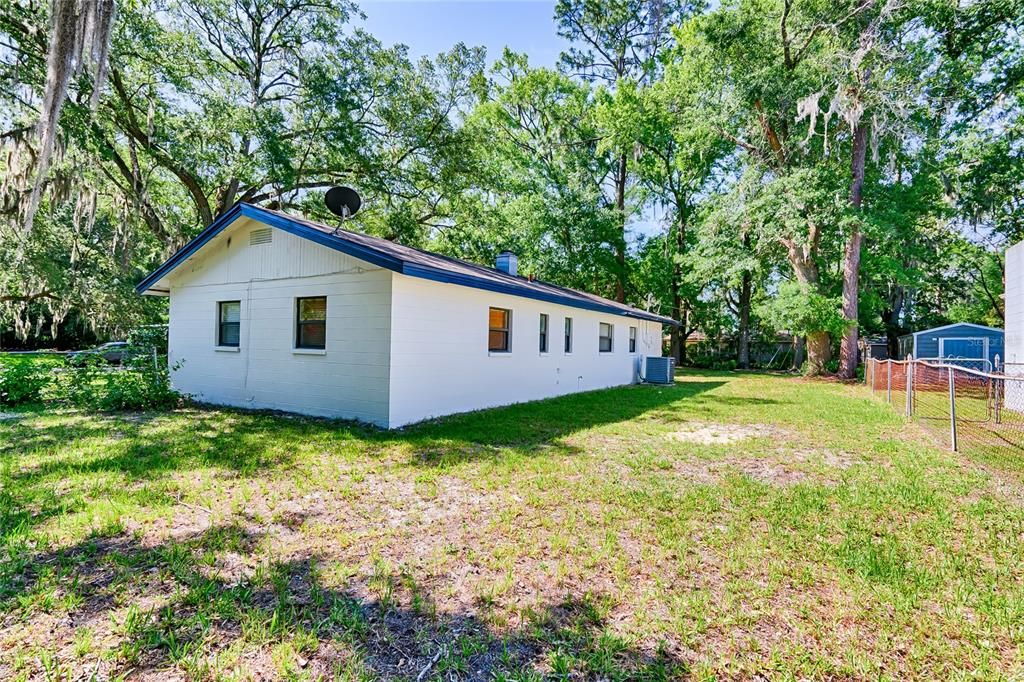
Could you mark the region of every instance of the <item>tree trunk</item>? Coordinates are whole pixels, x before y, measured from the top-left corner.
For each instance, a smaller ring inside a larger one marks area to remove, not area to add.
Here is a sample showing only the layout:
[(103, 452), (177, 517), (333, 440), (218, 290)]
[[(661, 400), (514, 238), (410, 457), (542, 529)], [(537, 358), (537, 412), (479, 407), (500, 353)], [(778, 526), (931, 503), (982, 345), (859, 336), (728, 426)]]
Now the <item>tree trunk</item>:
[(680, 334), (678, 354), (676, 357), (677, 366), (683, 366), (687, 361), (687, 346), (688, 338), (691, 334), (693, 330), (685, 326), (688, 324), (689, 315), (688, 304), (687, 306), (687, 311), (684, 317), (686, 321), (683, 328), (681, 328)]
[[(750, 369), (750, 320), (752, 289), (752, 273), (748, 270), (743, 270), (741, 278), (741, 283), (737, 308), (739, 326), (738, 333), (738, 364), (740, 368)], [(744, 227), (742, 234), (742, 243), (745, 250), (750, 252), (751, 242), (749, 231)]]
[(692, 330), (689, 329), (689, 303), (686, 301), (682, 301), (680, 312), (673, 312), (673, 318), (679, 320), (680, 324), (678, 327), (673, 327), (670, 333), (670, 354), (676, 360), (677, 366), (683, 366), (686, 361), (686, 342)]
[(856, 215), (850, 236), (845, 248), (843, 270), (842, 312), (847, 325), (841, 342), (839, 376), (844, 379), (852, 379), (856, 373), (858, 354), (858, 303), (859, 273), (863, 235), (860, 229), (859, 222), (865, 171), (867, 140), (867, 132), (866, 125), (859, 123), (854, 130), (851, 168), (850, 205)]
[(670, 334), (670, 354), (675, 359), (677, 366), (683, 366), (687, 360), (687, 350), (686, 346), (688, 338), (692, 332), (687, 326), (688, 312), (685, 311), (682, 324), (678, 327), (673, 328)]
[[(820, 273), (814, 258), (820, 233), (817, 226), (811, 222), (808, 244), (802, 245), (789, 238), (784, 241), (788, 251), (788, 256), (798, 282), (808, 291), (816, 291), (819, 286)], [(831, 358), (831, 346), (829, 334), (824, 331), (816, 331), (807, 334), (805, 346), (807, 354), (807, 374), (812, 375), (824, 373), (828, 362)]]
[(899, 358), (900, 351), (899, 348), (899, 339), (900, 335), (894, 328), (887, 326), (886, 332), (887, 359), (895, 359)]
[(627, 155), (623, 154), (619, 157), (615, 180), (615, 200), (620, 222), (620, 234), (616, 236), (615, 253), (618, 270), (616, 274), (616, 281), (615, 300), (619, 302), (625, 302), (626, 258), (626, 244), (625, 225), (626, 221), (625, 204), (625, 196), (627, 176)]
[(883, 311), (881, 316), (886, 336), (888, 357), (894, 359), (898, 357), (899, 353), (898, 340), (902, 330), (900, 322), (905, 299), (905, 289), (901, 286), (895, 286), (889, 296), (887, 309)]
[(743, 271), (738, 304), (739, 311), (738, 358), (738, 366), (743, 369), (750, 369), (750, 315), (752, 284), (752, 277), (749, 271)]
[(673, 327), (670, 332), (670, 354), (675, 360), (677, 365), (681, 365), (683, 352), (682, 348), (684, 343), (681, 327)]
[(672, 302), (672, 315), (674, 319), (680, 322), (680, 326), (672, 328), (671, 335), (671, 354), (675, 358), (677, 365), (682, 366), (685, 361), (686, 350), (685, 345), (687, 336), (689, 305), (682, 297), (682, 265), (679, 258), (685, 251), (686, 231), (686, 217), (678, 208), (679, 217), (676, 229), (672, 268), (671, 286)]
[(808, 333), (806, 341), (807, 356), (807, 370), (805, 374), (812, 376), (824, 374), (826, 371), (826, 365), (831, 356), (831, 341), (828, 333), (823, 331)]

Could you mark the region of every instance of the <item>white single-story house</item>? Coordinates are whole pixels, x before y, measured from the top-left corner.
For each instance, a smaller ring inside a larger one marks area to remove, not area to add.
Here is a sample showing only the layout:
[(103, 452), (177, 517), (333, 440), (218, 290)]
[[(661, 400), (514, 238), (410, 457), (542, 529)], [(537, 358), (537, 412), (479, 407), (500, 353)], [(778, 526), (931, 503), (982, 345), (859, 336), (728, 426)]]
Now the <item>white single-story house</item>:
[(247, 204), (235, 205), (137, 286), (141, 294), (170, 296), (169, 353), (174, 388), (205, 402), (359, 420), (391, 428), (438, 416), (637, 382), (644, 356), (661, 356), (662, 327), (674, 320), (593, 295), (518, 276), (515, 256), (504, 252), (493, 269)]

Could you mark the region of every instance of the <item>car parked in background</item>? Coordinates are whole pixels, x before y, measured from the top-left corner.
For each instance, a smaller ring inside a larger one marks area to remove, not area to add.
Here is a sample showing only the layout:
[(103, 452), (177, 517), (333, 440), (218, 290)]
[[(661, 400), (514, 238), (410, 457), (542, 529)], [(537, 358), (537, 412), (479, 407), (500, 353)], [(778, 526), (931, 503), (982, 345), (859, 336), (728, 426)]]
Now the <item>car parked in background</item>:
[(73, 364), (81, 364), (91, 358), (96, 357), (100, 358), (111, 364), (120, 364), (127, 359), (130, 349), (130, 343), (123, 341), (115, 341), (105, 343), (95, 348), (78, 351), (67, 354), (67, 360)]

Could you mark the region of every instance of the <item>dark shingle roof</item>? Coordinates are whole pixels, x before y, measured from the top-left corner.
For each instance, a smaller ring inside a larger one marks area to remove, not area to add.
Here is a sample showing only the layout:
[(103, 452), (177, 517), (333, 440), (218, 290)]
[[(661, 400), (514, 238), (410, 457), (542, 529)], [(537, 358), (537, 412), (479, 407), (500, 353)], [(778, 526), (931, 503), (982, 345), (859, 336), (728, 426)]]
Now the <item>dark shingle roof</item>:
[(672, 325), (677, 324), (674, 320), (592, 294), (518, 276), (458, 259), (398, 244), (387, 240), (329, 226), (250, 204), (237, 204), (185, 246), (136, 287), (141, 294), (153, 290), (155, 284), (240, 216), (245, 216), (375, 264), (406, 275), (498, 292), (580, 308), (610, 313)]

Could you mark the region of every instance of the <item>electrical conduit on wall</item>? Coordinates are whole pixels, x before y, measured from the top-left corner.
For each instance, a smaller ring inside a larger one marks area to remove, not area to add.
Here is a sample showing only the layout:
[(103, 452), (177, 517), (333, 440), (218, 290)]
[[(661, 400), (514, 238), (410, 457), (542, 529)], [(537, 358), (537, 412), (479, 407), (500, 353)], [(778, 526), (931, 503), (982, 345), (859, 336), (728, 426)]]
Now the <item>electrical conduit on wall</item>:
[[(245, 357), (243, 375), (243, 389), (248, 393), (248, 381), (251, 353), (251, 338), (252, 310), (251, 305), (253, 280), (250, 278), (247, 284), (245, 316), (246, 320), (246, 342), (244, 346)], [(255, 395), (249, 395), (246, 399), (249, 403), (254, 400)]]

